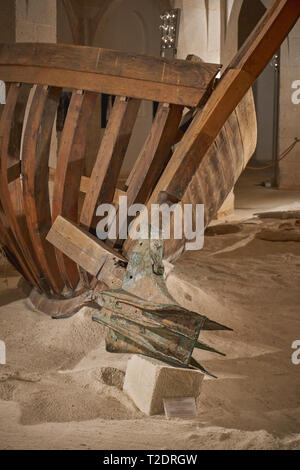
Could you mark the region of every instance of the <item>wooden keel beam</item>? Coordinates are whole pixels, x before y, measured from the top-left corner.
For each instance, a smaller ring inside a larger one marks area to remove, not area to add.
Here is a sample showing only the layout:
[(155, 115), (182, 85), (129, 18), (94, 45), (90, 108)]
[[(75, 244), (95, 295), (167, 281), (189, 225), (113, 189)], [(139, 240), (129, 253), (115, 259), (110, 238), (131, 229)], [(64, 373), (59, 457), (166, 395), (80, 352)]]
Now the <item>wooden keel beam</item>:
[(162, 171), (166, 165), (170, 156), (171, 148), (175, 141), (183, 111), (183, 106), (170, 105), (165, 103), (161, 103), (158, 108), (151, 130), (142, 149), (137, 161), (129, 178), (129, 183), (127, 193), (128, 201), (128, 205), (136, 203), (145, 203)]

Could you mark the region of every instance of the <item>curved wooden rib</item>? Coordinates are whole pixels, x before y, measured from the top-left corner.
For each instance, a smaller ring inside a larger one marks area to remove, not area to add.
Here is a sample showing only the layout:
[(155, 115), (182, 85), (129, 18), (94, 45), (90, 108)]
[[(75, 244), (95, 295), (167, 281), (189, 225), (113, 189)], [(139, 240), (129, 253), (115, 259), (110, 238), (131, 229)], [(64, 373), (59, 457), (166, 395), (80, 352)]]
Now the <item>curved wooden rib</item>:
[(51, 214), (49, 196), (49, 169), (48, 165), (50, 144), (52, 130), (60, 93), (60, 89), (47, 87), (38, 85), (35, 91), (30, 109), (24, 136), (22, 167), (24, 200), (27, 223), (32, 242), (35, 248), (36, 254), (43, 271), (45, 277), (51, 286), (54, 294), (60, 294), (64, 287), (64, 284), (61, 278), (56, 260), (54, 248), (46, 240), (46, 236), (51, 227)]
[(6, 219), (6, 226), (5, 230), (9, 247), (22, 268), (38, 288), (46, 288), (39, 280), (40, 274), (36, 266), (35, 260), (32, 255), (33, 251), (24, 218), (20, 177), (9, 182), (8, 176), (9, 170), (15, 166), (19, 167), (19, 176), (20, 176), (20, 151), (23, 123), (27, 101), (31, 87), (27, 85), (23, 85), (11, 84), (7, 98), (7, 102), (2, 115), (0, 130), (0, 150), (1, 154), (0, 169), (0, 195), (2, 210), (2, 220)]
[(37, 283), (42, 290), (49, 291), (49, 286), (42, 278), (42, 272), (35, 257), (33, 248), (25, 219), (21, 179), (16, 174), (12, 181), (9, 178), (10, 170), (18, 167), (20, 177), (20, 151), (24, 117), (31, 86), (24, 84), (19, 85), (15, 84), (11, 84), (7, 99), (7, 106), (4, 111), (4, 120), (1, 132), (3, 135), (1, 146), (1, 163), (0, 182), (1, 180), (0, 192), (3, 208), (10, 228), (19, 246), (21, 252), (28, 267), (31, 271)]
[[(71, 221), (76, 223), (78, 220), (78, 201), (80, 190), (81, 177), (83, 169), (88, 127), (97, 95), (89, 92), (85, 93), (81, 91), (73, 91), (62, 135), (54, 181), (53, 201), (52, 208), (52, 220), (54, 223), (58, 215), (66, 217)], [(75, 289), (79, 281), (79, 273), (77, 265), (60, 251), (56, 249), (56, 256), (61, 275), (68, 287)]]
[(127, 149), (140, 105), (140, 100), (121, 97), (116, 97), (112, 111), (105, 133), (103, 137), (90, 180), (89, 188), (86, 194), (80, 220), (82, 226), (88, 230), (92, 227), (96, 227), (95, 212), (99, 203), (112, 203), (116, 186), (120, 171)]
[(14, 265), (28, 282), (29, 282), (34, 286), (39, 287), (36, 282), (30, 270), (26, 264), (22, 255), (19, 249), (18, 244), (13, 235), (10, 229), (7, 224), (6, 218), (0, 201), (0, 224), (1, 242), (3, 243), (3, 247), (8, 256), (8, 259), (12, 261)]
[(158, 108), (152, 127), (128, 181), (129, 182), (127, 191), (128, 203), (129, 206), (135, 203), (145, 203), (155, 184), (162, 171), (167, 163), (170, 156), (171, 148), (175, 141), (184, 108), (181, 106), (172, 105), (161, 103)]

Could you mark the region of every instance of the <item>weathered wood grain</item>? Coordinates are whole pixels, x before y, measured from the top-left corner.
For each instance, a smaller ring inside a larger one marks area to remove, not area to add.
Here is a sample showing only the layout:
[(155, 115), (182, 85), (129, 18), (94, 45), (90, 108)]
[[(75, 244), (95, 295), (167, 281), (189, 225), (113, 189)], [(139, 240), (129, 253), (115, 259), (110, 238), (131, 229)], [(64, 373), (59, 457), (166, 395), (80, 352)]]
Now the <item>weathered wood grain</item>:
[(94, 276), (98, 275), (105, 262), (109, 259), (125, 262), (128, 261), (116, 250), (111, 249), (108, 245), (98, 239), (85, 230), (62, 217), (58, 216), (47, 236), (48, 241), (59, 250), (67, 255), (71, 259), (89, 273)]
[(20, 175), (12, 181), (9, 180), (10, 169), (20, 166), (20, 152), (24, 115), (31, 87), (27, 85), (12, 84), (7, 95), (7, 102), (3, 112), (0, 128), (0, 151), (1, 155), (0, 164), (0, 197), (3, 210), (8, 226), (14, 237), (15, 242), (18, 246), (18, 252), (22, 255), (24, 262), (34, 278), (36, 285), (47, 290), (48, 286), (42, 280), (42, 275), (37, 262), (34, 256), (34, 252), (25, 219)]
[(22, 165), (23, 185), (24, 202), (28, 229), (35, 249), (36, 255), (42, 268), (44, 276), (51, 286), (54, 293), (59, 295), (65, 286), (60, 275), (55, 255), (54, 247), (46, 241), (46, 236), (52, 224), (48, 185), (49, 181), (49, 168), (48, 166), (51, 135), (61, 89), (37, 85), (31, 104), (24, 136)]
[(0, 44), (0, 76), (6, 81), (17, 81), (31, 83), (48, 84), (54, 86), (62, 86), (110, 94), (191, 106), (197, 106), (211, 88), (220, 66), (215, 64), (195, 63), (172, 59), (167, 60), (162, 58), (129, 54), (103, 49), (87, 47), (56, 44), (20, 44)]
[(97, 208), (100, 203), (112, 203), (121, 167), (133, 129), (140, 104), (139, 100), (117, 97), (115, 101), (109, 121), (102, 140), (98, 154), (92, 173), (88, 190), (85, 197), (84, 203), (82, 208), (80, 222), (82, 226), (89, 230), (91, 226), (95, 227), (96, 223), (95, 214)]
[[(88, 128), (94, 105), (96, 101), (97, 95), (89, 92), (74, 91), (70, 103), (61, 139), (55, 175), (52, 205), (52, 221), (54, 222), (59, 214), (74, 222), (78, 222), (78, 204), (81, 180), (84, 164), (85, 151), (88, 133)], [(79, 281), (79, 272), (77, 266), (73, 261), (58, 250), (55, 250), (58, 263), (61, 275), (68, 287), (75, 289)]]
[(125, 53), (118, 51), (93, 47), (67, 45), (63, 44), (30, 43), (0, 44), (0, 65), (14, 65), (42, 67), (46, 66), (51, 68), (92, 73), (129, 78), (142, 81), (146, 81), (190, 87), (201, 88), (205, 91), (209, 82), (220, 66), (215, 64), (201, 63), (176, 59), (166, 59), (158, 57)]

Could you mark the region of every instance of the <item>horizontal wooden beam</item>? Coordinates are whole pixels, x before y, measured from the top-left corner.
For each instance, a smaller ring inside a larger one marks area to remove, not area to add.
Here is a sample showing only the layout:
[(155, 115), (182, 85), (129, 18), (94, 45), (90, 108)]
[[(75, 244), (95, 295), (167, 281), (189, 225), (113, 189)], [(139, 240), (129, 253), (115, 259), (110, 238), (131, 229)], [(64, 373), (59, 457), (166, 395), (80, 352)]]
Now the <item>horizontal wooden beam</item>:
[(216, 75), (220, 69), (219, 64), (194, 63), (189, 61), (128, 54), (116, 51), (83, 46), (76, 46), (56, 44), (22, 44), (0, 44), (0, 79), (9, 82), (35, 83), (39, 84), (80, 89), (97, 92), (189, 106), (197, 106), (212, 87)]

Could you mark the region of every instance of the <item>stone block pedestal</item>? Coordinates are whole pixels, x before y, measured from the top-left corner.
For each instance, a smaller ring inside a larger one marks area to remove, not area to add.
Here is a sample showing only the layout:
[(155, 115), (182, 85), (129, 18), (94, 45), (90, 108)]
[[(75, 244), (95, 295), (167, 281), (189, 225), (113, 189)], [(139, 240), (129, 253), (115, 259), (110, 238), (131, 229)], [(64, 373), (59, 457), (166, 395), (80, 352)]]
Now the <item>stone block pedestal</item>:
[(154, 359), (138, 355), (134, 355), (128, 362), (124, 385), (123, 389), (129, 396), (140, 410), (149, 416), (156, 415), (164, 413), (163, 399), (168, 398), (180, 398), (193, 397), (197, 398), (200, 394), (204, 375), (197, 371), (179, 368), (175, 368)]

